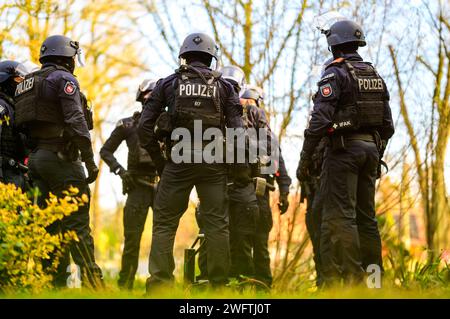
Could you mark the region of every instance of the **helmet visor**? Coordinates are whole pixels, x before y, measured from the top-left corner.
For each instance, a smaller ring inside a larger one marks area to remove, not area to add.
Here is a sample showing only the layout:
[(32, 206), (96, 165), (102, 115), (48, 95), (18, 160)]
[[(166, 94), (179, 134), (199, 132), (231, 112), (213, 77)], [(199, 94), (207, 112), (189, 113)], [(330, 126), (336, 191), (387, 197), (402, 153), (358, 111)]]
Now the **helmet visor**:
[(85, 56), (83, 50), (80, 48), (78, 48), (76, 53), (77, 59), (76, 58), (78, 67), (84, 67), (86, 64)]
[(321, 15), (315, 16), (313, 21), (314, 27), (322, 32), (322, 33), (326, 34), (334, 23), (343, 20), (347, 20), (347, 18), (343, 16), (343, 15), (336, 11), (330, 11)]
[(242, 69), (232, 66), (228, 66), (230, 67), (225, 67), (221, 69), (222, 75), (223, 78), (228, 79), (234, 80), (235, 82), (239, 84), (240, 88), (243, 88), (245, 84), (245, 75)]
[(152, 83), (152, 81), (148, 80), (144, 80), (139, 86), (139, 90), (142, 92), (144, 92), (148, 90), (149, 90), (150, 87)]
[(210, 68), (213, 70), (217, 71), (221, 68), (221, 64), (220, 60), (219, 60), (214, 57), (213, 56)]
[(19, 64), (15, 69), (17, 76), (19, 76), (23, 78), (27, 75), (40, 69), (39, 66), (32, 62), (27, 60), (27, 61), (24, 62)]

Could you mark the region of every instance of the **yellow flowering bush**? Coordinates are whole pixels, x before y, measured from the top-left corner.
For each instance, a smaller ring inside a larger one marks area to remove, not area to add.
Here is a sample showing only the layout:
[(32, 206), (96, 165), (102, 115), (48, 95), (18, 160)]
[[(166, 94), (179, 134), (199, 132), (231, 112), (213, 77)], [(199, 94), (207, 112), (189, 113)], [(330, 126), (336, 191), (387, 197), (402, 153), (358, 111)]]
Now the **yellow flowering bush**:
[(51, 265), (51, 269), (44, 270), (42, 261), (49, 258), (51, 254), (55, 254), (61, 246), (71, 240), (78, 240), (73, 232), (62, 234), (51, 235), (46, 231), (46, 227), (78, 210), (78, 207), (87, 203), (88, 199), (85, 195), (80, 198), (75, 197), (78, 193), (78, 189), (71, 188), (65, 192), (63, 198), (58, 198), (51, 194), (45, 208), (41, 209), (37, 204), (37, 190), (27, 195), (13, 185), (0, 183), (0, 291), (23, 291), (38, 292), (50, 287), (52, 278), (48, 270), (55, 270), (58, 264), (58, 255), (56, 254), (55, 262)]

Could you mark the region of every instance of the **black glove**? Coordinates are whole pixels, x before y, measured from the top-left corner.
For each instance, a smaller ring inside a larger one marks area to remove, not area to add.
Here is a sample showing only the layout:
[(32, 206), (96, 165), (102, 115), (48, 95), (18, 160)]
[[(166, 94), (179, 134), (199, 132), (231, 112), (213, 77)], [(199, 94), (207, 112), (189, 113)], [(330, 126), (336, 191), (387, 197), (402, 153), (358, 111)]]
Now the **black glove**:
[(85, 161), (85, 165), (88, 172), (88, 177), (86, 178), (86, 182), (89, 184), (93, 183), (96, 179), (99, 173), (99, 170), (95, 163), (93, 159), (88, 159), (90, 160)]
[(132, 174), (123, 168), (119, 170), (118, 175), (121, 177), (123, 186), (123, 194), (125, 194), (129, 192), (131, 190), (136, 187), (136, 182)]
[(150, 153), (149, 151), (149, 154), (152, 159), (153, 163), (155, 166), (157, 173), (158, 176), (161, 177), (165, 166), (166, 162), (165, 158), (162, 156), (161, 152), (157, 151), (159, 152), (154, 152)]
[(157, 174), (160, 178), (161, 177), (166, 163), (166, 162), (164, 159), (162, 160), (155, 161), (154, 159), (155, 168), (156, 167)]
[(302, 182), (307, 180), (309, 175), (309, 170), (311, 165), (311, 161), (309, 158), (301, 157), (296, 173), (298, 180)]
[(248, 184), (252, 182), (252, 179), (250, 175), (250, 169), (245, 165), (235, 165), (232, 171), (232, 175), (234, 183), (237, 187), (244, 187), (248, 185)]
[(288, 210), (289, 204), (288, 197), (288, 193), (284, 192), (281, 192), (279, 198), (278, 208), (279, 208), (281, 216), (282, 215)]

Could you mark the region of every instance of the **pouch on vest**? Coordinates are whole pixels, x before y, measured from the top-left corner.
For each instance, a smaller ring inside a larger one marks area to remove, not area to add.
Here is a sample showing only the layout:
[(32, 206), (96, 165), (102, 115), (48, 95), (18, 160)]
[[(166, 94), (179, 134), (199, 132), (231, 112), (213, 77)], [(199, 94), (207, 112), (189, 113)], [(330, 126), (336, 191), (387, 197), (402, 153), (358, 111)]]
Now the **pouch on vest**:
[(211, 127), (222, 128), (222, 111), (220, 107), (219, 90), (218, 79), (220, 76), (213, 73), (203, 73), (190, 66), (185, 66), (177, 71), (178, 75), (178, 85), (176, 89), (175, 100), (175, 127), (185, 127), (192, 132), (194, 128), (194, 120), (201, 120), (202, 132)]
[(49, 74), (58, 69), (54, 66), (50, 66), (32, 73), (26, 76), (23, 82), (19, 83), (16, 90), (15, 95), (16, 102), (15, 107), (15, 124), (19, 127), (31, 122), (46, 122), (56, 124), (64, 123), (63, 119), (63, 115), (57, 99), (45, 99), (41, 94), (45, 80)]
[(387, 96), (383, 80), (369, 63), (366, 68), (357, 67), (349, 61), (345, 61), (345, 67), (351, 76), (352, 84), (352, 95), (349, 101), (343, 103), (343, 105), (339, 105), (333, 119), (333, 131), (353, 131), (361, 129), (372, 129), (383, 125), (384, 111), (384, 104)]

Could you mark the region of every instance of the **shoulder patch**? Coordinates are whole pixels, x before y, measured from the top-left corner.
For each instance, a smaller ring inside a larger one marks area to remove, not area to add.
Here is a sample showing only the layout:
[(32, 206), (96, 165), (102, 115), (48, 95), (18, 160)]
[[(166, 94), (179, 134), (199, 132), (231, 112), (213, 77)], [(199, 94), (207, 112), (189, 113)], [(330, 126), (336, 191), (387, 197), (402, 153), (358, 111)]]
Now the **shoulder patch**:
[(64, 91), (67, 95), (73, 95), (76, 91), (77, 87), (74, 82), (70, 81), (65, 82)]
[(335, 78), (335, 73), (330, 73), (326, 75), (321, 78), (318, 82), (319, 83), (320, 83), (331, 80), (331, 79)]
[(0, 105), (0, 126), (3, 126), (3, 124), (6, 124), (8, 127), (10, 123), (9, 111), (7, 107), (1, 104)]
[(330, 97), (333, 93), (332, 87), (330, 83), (327, 83), (319, 87), (319, 90), (322, 96), (326, 98), (326, 97)]

